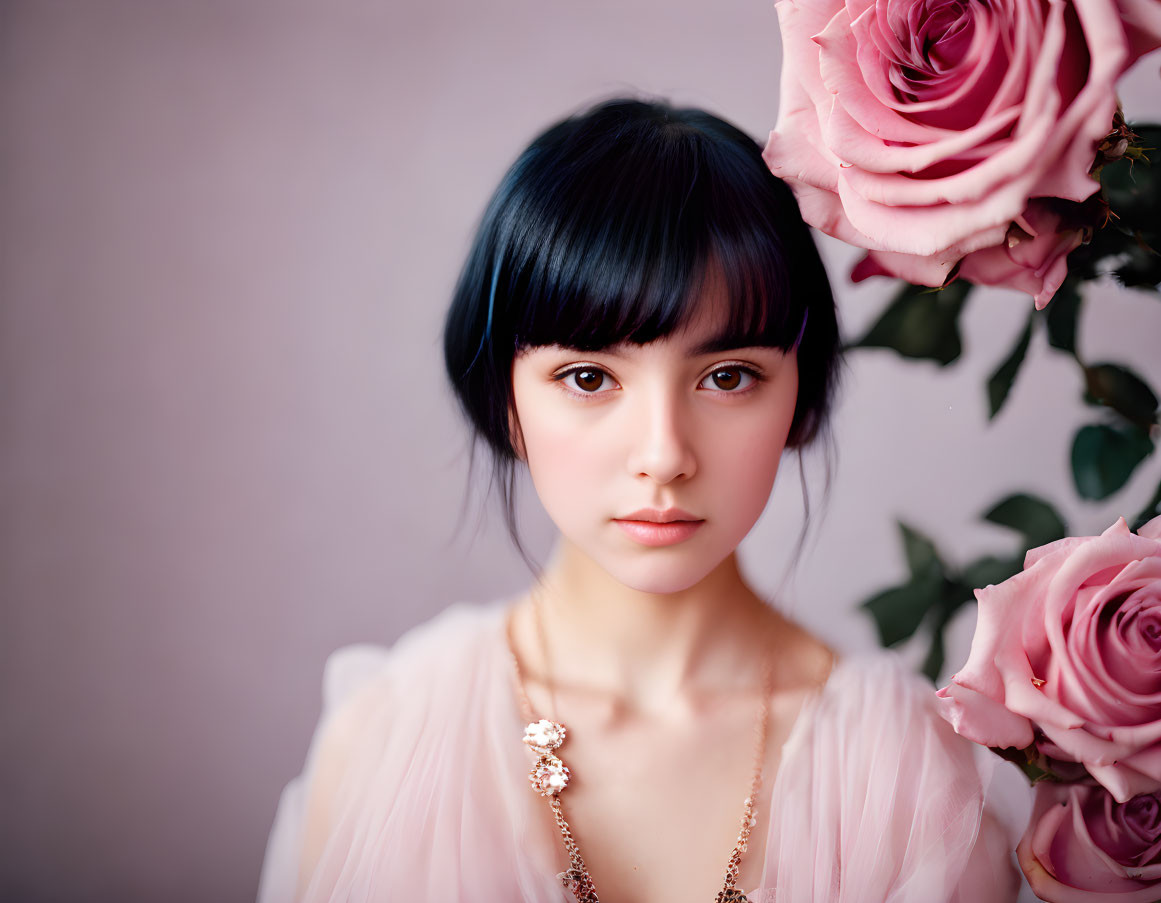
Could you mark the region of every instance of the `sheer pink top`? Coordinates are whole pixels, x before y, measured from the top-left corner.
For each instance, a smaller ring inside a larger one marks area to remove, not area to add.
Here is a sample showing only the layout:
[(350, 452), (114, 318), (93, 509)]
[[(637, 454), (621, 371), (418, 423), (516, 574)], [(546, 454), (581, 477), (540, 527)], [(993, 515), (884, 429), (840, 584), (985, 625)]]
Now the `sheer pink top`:
[[(261, 876), (259, 903), (395, 901), (573, 903), (556, 876), (567, 864), (559, 835), (544, 830), (541, 799), (528, 786), (529, 753), (519, 741), (523, 730), (504, 630), (505, 603), (478, 606), (459, 603), (408, 633), (391, 648), (356, 646), (337, 651), (328, 661), (324, 682), (324, 710), (302, 774), (287, 785), (279, 804)], [(839, 658), (826, 684), (810, 695), (786, 740), (774, 779), (748, 855), (763, 855), (761, 886), (747, 892), (752, 903), (976, 903), (1015, 901), (1019, 884), (1010, 851), (1015, 844), (984, 804), (987, 758), (953, 732), (935, 711), (932, 686), (889, 651)]]

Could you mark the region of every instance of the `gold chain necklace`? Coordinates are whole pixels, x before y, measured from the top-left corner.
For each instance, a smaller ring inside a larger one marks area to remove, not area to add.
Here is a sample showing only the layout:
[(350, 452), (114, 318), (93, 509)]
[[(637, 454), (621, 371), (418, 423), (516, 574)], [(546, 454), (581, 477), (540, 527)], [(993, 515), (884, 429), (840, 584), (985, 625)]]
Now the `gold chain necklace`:
[[(512, 644), (510, 615), (505, 626), (508, 645), (519, 689), (522, 713), (527, 722), (522, 742), (537, 756), (528, 778), (534, 791), (548, 799), (571, 866), (558, 875), (565, 887), (571, 889), (578, 903), (599, 903), (595, 886), (562, 809), (560, 794), (568, 785), (572, 773), (554, 751), (562, 745), (568, 730), (556, 720), (536, 718), (527, 694), (522, 670)], [(715, 903), (750, 903), (744, 892), (736, 888), (742, 856), (747, 850), (751, 831), (756, 824), (756, 802), (761, 783), (763, 762), (765, 757), (770, 698), (773, 692), (773, 657), (768, 651), (764, 663), (762, 700), (756, 725), (754, 772), (749, 795), (745, 798), (739, 835), (729, 858), (722, 889), (715, 898)], [(548, 670), (547, 646), (538, 604), (534, 597), (532, 603), (544, 661)], [(557, 712), (554, 687), (550, 678), (547, 682), (554, 716)]]

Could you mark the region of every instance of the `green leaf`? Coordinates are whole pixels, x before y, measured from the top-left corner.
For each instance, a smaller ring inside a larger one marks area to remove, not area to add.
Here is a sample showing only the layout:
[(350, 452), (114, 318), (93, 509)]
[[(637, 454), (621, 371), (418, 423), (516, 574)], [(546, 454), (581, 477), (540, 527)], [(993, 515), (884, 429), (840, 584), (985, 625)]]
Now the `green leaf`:
[(1134, 517), (1130, 527), (1133, 531), (1137, 531), (1148, 522), (1154, 518), (1161, 515), (1161, 484), (1159, 484), (1157, 489), (1152, 498), (1140, 512)]
[(1022, 570), (1022, 558), (1003, 558), (989, 556), (978, 559), (965, 567), (961, 575), (962, 582), (973, 589), (981, 589), (989, 585), (997, 585), (1005, 581)]
[(848, 345), (849, 348), (889, 348), (906, 358), (932, 360), (944, 367), (957, 359), (962, 349), (958, 322), (959, 316), (972, 286), (960, 280), (938, 290), (911, 285), (905, 285), (877, 321), (860, 340)]
[(918, 581), (884, 590), (862, 603), (861, 607), (868, 610), (878, 627), (881, 645), (892, 646), (913, 636), (929, 610), (939, 603), (939, 580)]
[(934, 544), (928, 537), (900, 521), (896, 523), (900, 529), (906, 558), (912, 581), (930, 580), (934, 577), (942, 577), (944, 568)]
[(1076, 343), (1077, 327), (1083, 299), (1077, 282), (1073, 279), (1066, 279), (1043, 313), (1047, 330), (1049, 346), (1076, 355), (1077, 351)]
[(1052, 505), (1042, 499), (1022, 492), (1005, 497), (982, 516), (986, 521), (1015, 530), (1022, 535), (1028, 548), (1034, 548), (1067, 536), (1067, 525)]
[(938, 681), (940, 673), (945, 663), (945, 635), (947, 627), (958, 610), (968, 603), (974, 601), (973, 589), (958, 579), (949, 579), (941, 576), (940, 602), (930, 610), (930, 624), (931, 640), (926, 658), (920, 670), (934, 682)]
[(927, 656), (920, 671), (934, 683), (938, 682), (940, 673), (943, 668), (945, 660), (945, 648), (943, 630), (939, 629), (933, 633)]
[(1158, 405), (1158, 398), (1144, 380), (1127, 368), (1113, 363), (1101, 363), (1085, 367), (1086, 392), (1094, 398), (1115, 410), (1132, 423), (1146, 427), (1154, 421)]
[(930, 629), (931, 639), (926, 658), (920, 670), (932, 681), (937, 682), (945, 663), (945, 636), (946, 630), (955, 613), (967, 603), (975, 600), (972, 591), (962, 581), (944, 579), (940, 604), (932, 610)]
[(1079, 430), (1074, 439), (1071, 452), (1071, 461), (1074, 481), (1077, 491), (1083, 499), (1101, 500), (1119, 490), (1128, 480), (1136, 468), (1155, 448), (1151, 439), (1139, 429), (1134, 427), (1120, 429), (1105, 425), (1088, 425)]
[(1126, 242), (1123, 253), (1124, 261), (1114, 269), (1113, 274), (1117, 281), (1126, 287), (1145, 289), (1156, 289), (1161, 281), (1161, 254), (1153, 247), (1146, 244), (1143, 236), (1137, 235), (1137, 241)]
[(972, 587), (961, 577), (953, 576), (945, 578), (942, 596), (942, 610), (945, 621), (949, 621), (958, 609), (967, 603), (975, 601)]
[(1020, 367), (1024, 360), (1030, 341), (1035, 315), (1035, 311), (1028, 319), (1020, 336), (1007, 357), (990, 377), (987, 384), (987, 389), (989, 404), (989, 419), (993, 419), (1005, 402)]
[(907, 583), (882, 591), (861, 604), (869, 611), (877, 625), (882, 646), (890, 646), (912, 637), (928, 613), (934, 609), (937, 613), (943, 603), (944, 588), (947, 583), (942, 562), (932, 541), (921, 533), (900, 521), (898, 523), (910, 576)]

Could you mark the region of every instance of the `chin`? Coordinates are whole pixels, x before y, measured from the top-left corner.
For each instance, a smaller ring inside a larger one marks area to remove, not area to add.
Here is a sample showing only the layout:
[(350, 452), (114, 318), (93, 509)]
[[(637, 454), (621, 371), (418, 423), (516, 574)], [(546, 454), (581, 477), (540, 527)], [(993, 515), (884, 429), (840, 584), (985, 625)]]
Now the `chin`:
[(658, 555), (651, 561), (623, 562), (603, 562), (602, 566), (612, 577), (625, 586), (640, 592), (661, 595), (682, 592), (696, 585), (712, 572), (721, 561), (711, 561), (700, 555), (694, 560), (681, 560), (681, 556), (674, 557)]

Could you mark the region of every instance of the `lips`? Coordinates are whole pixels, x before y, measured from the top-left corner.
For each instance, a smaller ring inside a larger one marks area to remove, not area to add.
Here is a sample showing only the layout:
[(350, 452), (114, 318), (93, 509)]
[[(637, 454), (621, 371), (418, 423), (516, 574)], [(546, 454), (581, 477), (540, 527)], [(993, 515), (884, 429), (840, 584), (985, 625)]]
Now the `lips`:
[(665, 509), (646, 508), (635, 511), (621, 518), (615, 518), (614, 522), (627, 535), (640, 544), (647, 546), (667, 546), (682, 542), (698, 531), (704, 520), (680, 508), (674, 507)]
[(650, 508), (641, 509), (614, 520), (623, 521), (634, 521), (665, 524), (676, 522), (699, 522), (704, 520), (682, 509), (674, 507), (662, 510)]
[(629, 537), (641, 545), (653, 547), (670, 546), (687, 540), (699, 530), (705, 520), (674, 520), (666, 522), (657, 522), (642, 520), (615, 519), (614, 523)]

